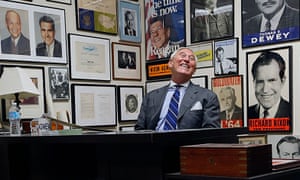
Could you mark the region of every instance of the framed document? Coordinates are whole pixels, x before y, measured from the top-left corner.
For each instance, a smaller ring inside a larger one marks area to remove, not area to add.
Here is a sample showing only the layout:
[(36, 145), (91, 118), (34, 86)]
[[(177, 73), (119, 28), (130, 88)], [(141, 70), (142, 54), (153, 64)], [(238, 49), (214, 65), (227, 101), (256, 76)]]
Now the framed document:
[(213, 65), (213, 43), (211, 42), (207, 42), (205, 43), (201, 43), (190, 45), (189, 48), (193, 50), (194, 53), (197, 58), (197, 68), (212, 67)]
[(70, 59), (71, 79), (80, 79), (99, 80), (103, 80), (108, 81), (111, 79), (110, 74), (110, 39), (105, 39), (93, 37), (74, 34), (69, 34)]
[(117, 1), (115, 0), (88, 0), (90, 1), (84, 0), (76, 0), (75, 3), (76, 9), (77, 25), (77, 29), (79, 30), (83, 30), (95, 32), (99, 32), (111, 34), (117, 34), (118, 27), (117, 16)]
[(84, 84), (71, 84), (72, 104), (72, 112), (74, 112), (72, 116), (73, 123), (82, 126), (111, 126), (116, 125), (116, 119), (117, 115), (116, 106), (116, 86), (107, 86)]

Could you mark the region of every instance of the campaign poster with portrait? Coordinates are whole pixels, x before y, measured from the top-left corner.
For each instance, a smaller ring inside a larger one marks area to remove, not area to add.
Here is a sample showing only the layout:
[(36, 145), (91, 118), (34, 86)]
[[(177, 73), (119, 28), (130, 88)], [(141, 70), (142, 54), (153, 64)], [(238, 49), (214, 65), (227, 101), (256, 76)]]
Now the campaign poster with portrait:
[(185, 23), (185, 0), (168, 1), (162, 0), (145, 0), (145, 40), (146, 56), (146, 60), (153, 60), (167, 58), (171, 55), (172, 51), (173, 52), (180, 47), (185, 46), (186, 42)]
[(243, 109), (243, 90), (242, 92), (243, 79), (241, 75), (231, 75), (233, 76), (218, 77), (212, 78), (212, 91), (216, 93), (218, 97), (220, 104), (220, 110), (221, 128), (243, 127), (244, 122), (243, 117), (244, 112)]
[(242, 47), (244, 48), (262, 45), (272, 44), (295, 40), (298, 40), (300, 36), (299, 31), (299, 0), (275, 0), (277, 1), (262, 0), (258, 1), (254, 0), (242, 0)]
[(248, 128), (250, 132), (290, 132), (292, 129), (292, 124), (293, 120), (292, 116), (293, 112), (292, 101), (292, 61), (292, 47), (290, 46), (271, 49), (266, 49), (261, 51), (249, 52), (247, 54), (247, 73), (248, 77), (247, 81), (247, 85), (248, 111), (247, 109)]

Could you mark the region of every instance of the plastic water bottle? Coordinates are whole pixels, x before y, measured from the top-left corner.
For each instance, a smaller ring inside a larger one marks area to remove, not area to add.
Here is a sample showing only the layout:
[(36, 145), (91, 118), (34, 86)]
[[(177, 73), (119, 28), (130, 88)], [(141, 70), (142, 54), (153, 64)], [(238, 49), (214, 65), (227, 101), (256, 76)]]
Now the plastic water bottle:
[(10, 129), (10, 135), (12, 136), (16, 136), (21, 135), (20, 120), (20, 115), (19, 108), (17, 106), (16, 102), (12, 102), (10, 109), (9, 107), (9, 112), (8, 117), (9, 115)]

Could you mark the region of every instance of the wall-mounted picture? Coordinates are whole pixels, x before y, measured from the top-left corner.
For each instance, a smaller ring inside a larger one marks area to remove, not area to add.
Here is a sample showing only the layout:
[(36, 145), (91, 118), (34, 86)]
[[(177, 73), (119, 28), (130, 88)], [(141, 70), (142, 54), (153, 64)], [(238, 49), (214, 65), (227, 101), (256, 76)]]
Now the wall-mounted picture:
[(144, 91), (142, 86), (118, 86), (118, 93), (119, 101), (118, 106), (119, 118), (119, 122), (126, 121), (132, 121), (137, 120), (143, 98)]
[(223, 75), (238, 74), (238, 39), (236, 38), (232, 38), (234, 39), (230, 39), (215, 41), (214, 46), (214, 74), (217, 76)]
[(119, 17), (118, 15), (119, 21), (119, 30), (120, 40), (135, 42), (140, 42), (141, 40), (141, 28), (140, 21), (141, 23), (140, 14), (140, 5), (137, 3), (125, 1), (120, 0), (122, 1), (119, 1)]
[(299, 153), (300, 145), (300, 137), (299, 135), (285, 134), (276, 134), (272, 135), (268, 135), (267, 138), (267, 142), (270, 144), (272, 144), (272, 158), (283, 159), (290, 159), (288, 160), (295, 159), (300, 159), (300, 151)]
[(300, 36), (299, 31), (299, 0), (278, 0), (274, 1), (256, 0), (242, 0), (242, 13), (241, 11), (242, 19), (242, 48), (278, 43), (295, 40), (298, 40)]
[[(21, 111), (23, 120), (30, 120), (33, 118), (40, 117), (46, 112), (45, 93), (45, 84), (44, 79), (45, 81), (44, 72), (44, 68), (40, 67), (19, 66), (18, 67), (22, 68), (36, 86), (40, 94), (39, 96), (24, 98), (20, 99), (21, 103), (20, 104)], [(15, 99), (2, 99), (2, 118), (3, 120), (8, 119), (8, 114), (9, 108), (11, 105), (11, 101)], [(3, 68), (9, 68), (14, 67), (16, 66), (7, 65), (3, 65)]]
[(267, 135), (265, 134), (241, 134), (236, 136), (238, 136), (239, 145), (240, 144), (267, 144)]
[(212, 89), (217, 95), (220, 103), (221, 111), (220, 109), (221, 128), (243, 127), (244, 122), (243, 113), (244, 115), (243, 106), (243, 79), (241, 75), (236, 75), (238, 76), (234, 76), (218, 77), (212, 78)]
[(72, 121), (76, 124), (82, 126), (112, 126), (116, 124), (117, 113), (116, 91), (116, 87), (114, 86), (95, 85), (89, 84), (71, 84), (72, 106)]
[(65, 21), (65, 13), (64, 9), (51, 8), (47, 7), (31, 5), (18, 2), (14, 2), (0, 1), (0, 25), (1, 47), (1, 53), (0, 60), (32, 62), (51, 63), (59, 63), (66, 64), (67, 62), (66, 38)]
[(189, 46), (190, 49), (192, 49), (194, 53), (197, 58), (197, 68), (212, 67), (213, 65), (213, 43), (211, 42), (204, 42), (206, 43), (194, 44)]
[(67, 100), (70, 98), (69, 83), (69, 77), (68, 68), (66, 67), (49, 67), (49, 79), (50, 93), (54, 101), (57, 100)]
[(140, 81), (141, 79), (141, 57), (140, 46), (138, 45), (133, 44), (117, 43), (113, 42), (112, 44), (113, 64), (113, 79), (124, 80), (135, 80)]
[(234, 0), (201, 0), (203, 1), (195, 0), (191, 0), (190, 4), (190, 8), (191, 16), (190, 14), (191, 43), (194, 43), (203, 41), (216, 39), (220, 38), (231, 37), (233, 36), (234, 28)]
[(292, 46), (282, 47), (283, 48), (266, 49), (261, 51), (249, 52), (247, 54), (247, 71), (248, 77), (247, 81), (248, 113), (248, 128), (250, 132), (263, 132), (261, 131), (270, 132), (290, 132), (292, 129), (292, 123), (293, 119), (292, 116), (293, 112), (292, 101), (292, 66)]
[(78, 30), (82, 30), (94, 32), (98, 32), (112, 34), (117, 34), (118, 30), (117, 5), (117, 1), (115, 0), (88, 0), (90, 1), (84, 0), (76, 0), (75, 2), (76, 10), (77, 24), (77, 28)]
[(110, 72), (110, 40), (96, 37), (87, 36), (76, 34), (69, 34), (70, 60), (70, 74), (71, 79), (80, 79), (99, 80), (108, 81), (111, 79)]
[(185, 46), (186, 42), (185, 25), (185, 0), (178, 1), (150, 0), (144, 0), (145, 18), (145, 36), (146, 60), (153, 60), (167, 58), (177, 49), (182, 46)]

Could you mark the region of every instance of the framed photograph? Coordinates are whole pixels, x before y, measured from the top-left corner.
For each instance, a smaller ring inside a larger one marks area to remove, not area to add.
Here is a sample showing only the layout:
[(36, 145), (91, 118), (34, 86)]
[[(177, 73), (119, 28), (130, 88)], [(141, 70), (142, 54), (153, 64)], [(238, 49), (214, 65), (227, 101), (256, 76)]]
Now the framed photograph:
[(248, 77), (247, 81), (248, 115), (248, 127), (250, 132), (290, 132), (292, 129), (292, 124), (293, 120), (292, 116), (293, 112), (292, 91), (293, 87), (292, 82), (292, 59), (293, 55), (291, 46), (271, 49), (266, 49), (261, 51), (247, 52), (247, 71)]
[(119, 99), (118, 108), (119, 118), (119, 122), (128, 121), (136, 121), (139, 113), (143, 98), (144, 93), (143, 88), (142, 86), (118, 86), (118, 95)]
[(178, 48), (186, 45), (185, 17), (185, 1), (170, 1), (166, 2), (162, 0), (155, 0), (157, 1), (149, 0), (144, 0), (145, 24), (145, 44), (146, 60), (154, 60), (167, 58)]
[(140, 21), (141, 23), (140, 14), (140, 7), (139, 3), (120, 0), (119, 3), (119, 17), (118, 15), (119, 21), (119, 30), (120, 40), (135, 42), (141, 42), (141, 28)]
[(267, 135), (265, 134), (241, 134), (236, 136), (238, 136), (239, 145), (240, 144), (267, 144)]
[(48, 70), (49, 70), (48, 75), (49, 73), (49, 87), (51, 96), (54, 101), (59, 100), (69, 100), (70, 96), (69, 85), (69, 77), (68, 68), (66, 67), (49, 67)]
[(212, 91), (216, 93), (218, 97), (220, 104), (220, 110), (221, 128), (243, 127), (244, 118), (243, 103), (243, 78), (240, 74), (235, 76), (231, 76), (219, 77), (212, 78)]
[(234, 39), (230, 39), (215, 41), (214, 46), (214, 52), (215, 50), (214, 57), (214, 72), (215, 76), (226, 75), (231, 75), (238, 74), (238, 39), (236, 38), (232, 38)]
[(299, 135), (295, 135), (288, 133), (289, 134), (283, 133), (285, 134), (268, 134), (267, 137), (267, 142), (272, 145), (272, 158), (287, 159), (300, 159), (299, 149), (300, 137)]
[(75, 2), (76, 12), (77, 24), (77, 28), (78, 30), (82, 30), (94, 32), (98, 32), (112, 34), (117, 34), (118, 30), (117, 5), (117, 1), (115, 0), (88, 0), (90, 1), (82, 0), (76, 0)]
[(96, 37), (86, 36), (75, 34), (69, 34), (68, 37), (69, 37), (70, 57), (70, 71), (71, 79), (79, 79), (100, 80), (107, 81), (111, 80), (110, 71), (110, 40)]
[(147, 80), (156, 80), (170, 78), (171, 76), (171, 71), (168, 66), (169, 59), (161, 59), (163, 60), (151, 61), (146, 62), (146, 72)]
[(234, 33), (234, 0), (207, 1), (191, 0), (190, 4), (190, 8), (191, 16), (190, 14), (191, 43), (201, 42), (202, 41), (218, 39), (218, 38), (233, 37)]
[[(20, 99), (21, 101), (20, 106), (22, 115), (22, 120), (30, 120), (34, 118), (40, 117), (44, 114), (46, 110), (45, 91), (45, 85), (44, 68), (42, 67), (35, 67), (21, 66), (17, 66), (19, 67), (25, 70), (25, 71), (32, 80), (33, 82), (36, 86), (40, 94), (39, 96), (26, 98), (24, 99)], [(11, 104), (10, 103), (10, 102), (15, 99), (4, 99), (6, 100), (2, 100), (2, 108), (3, 110), (2, 115), (2, 119), (8, 119), (7, 114), (8, 116), (8, 111)], [(14, 67), (16, 66), (4, 65), (3, 66), (4, 68), (9, 67)]]
[[(21, 3), (22, 2), (16, 2), (0, 1), (0, 27), (1, 47), (0, 60), (9, 61), (35, 62), (46, 63), (57, 63), (66, 64), (67, 62), (66, 33), (65, 24), (65, 10), (63, 9), (45, 7)], [(19, 28), (22, 30), (17, 32), (18, 39), (12, 41), (10, 29), (7, 29), (8, 25), (6, 23), (14, 20), (19, 21)], [(43, 29), (51, 30), (51, 33), (46, 33)]]
[(207, 43), (194, 44), (189, 46), (190, 49), (192, 49), (194, 53), (197, 58), (197, 66), (195, 67), (199, 68), (212, 67), (213, 65), (213, 43), (211, 42), (205, 42)]
[(72, 121), (76, 124), (82, 126), (112, 126), (116, 125), (117, 111), (116, 103), (117, 105), (116, 98), (116, 87), (114, 86), (95, 85), (89, 84), (71, 84), (72, 106)]
[[(287, 0), (274, 3), (266, 6), (264, 1), (257, 1), (242, 0), (242, 8), (241, 12), (242, 20), (242, 47), (244, 48), (257, 46), (262, 45), (274, 44), (284, 42), (295, 40), (299, 40), (300, 35), (299, 32), (299, 0)], [(269, 18), (265, 18), (265, 14), (272, 14), (267, 16)]]
[(208, 88), (208, 76), (204, 75), (205, 76), (193, 76), (191, 79), (191, 81), (195, 84), (205, 88)]
[(158, 80), (146, 81), (146, 86), (145, 84), (146, 89), (146, 93), (149, 93), (151, 91), (167, 85), (169, 84), (170, 80), (171, 79), (161, 79), (163, 80)]
[(141, 52), (140, 47), (139, 45), (131, 44), (119, 43), (113, 42), (112, 45), (112, 49), (113, 59), (112, 57), (113, 63), (113, 79), (118, 80), (133, 80), (140, 81), (141, 79)]
[(72, 0), (48, 0), (46, 1), (59, 3), (71, 5), (72, 4)]

